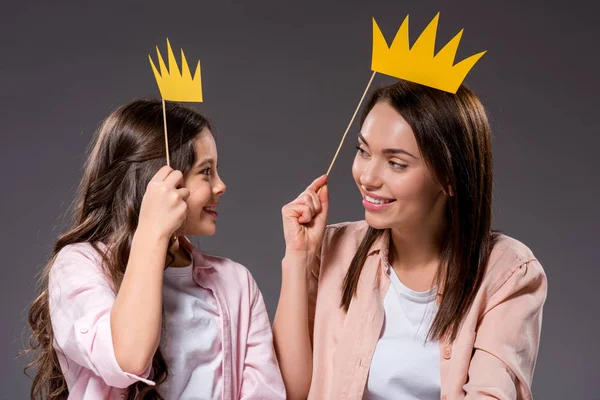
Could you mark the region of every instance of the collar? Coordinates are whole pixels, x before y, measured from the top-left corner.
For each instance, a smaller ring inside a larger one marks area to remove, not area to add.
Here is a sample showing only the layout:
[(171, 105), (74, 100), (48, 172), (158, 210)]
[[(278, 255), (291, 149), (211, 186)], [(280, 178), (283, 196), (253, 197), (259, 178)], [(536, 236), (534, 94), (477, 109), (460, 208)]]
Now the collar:
[(191, 254), (193, 261), (193, 270), (204, 269), (208, 269), (213, 268), (212, 264), (206, 260), (205, 256), (194, 246), (188, 238), (184, 236), (179, 236), (180, 245), (182, 246)]
[(391, 267), (388, 260), (390, 241), (390, 230), (386, 229), (375, 241), (372, 245), (368, 253), (368, 256), (379, 254), (380, 258), (381, 258), (383, 267), (381, 272), (384, 272), (389, 275)]

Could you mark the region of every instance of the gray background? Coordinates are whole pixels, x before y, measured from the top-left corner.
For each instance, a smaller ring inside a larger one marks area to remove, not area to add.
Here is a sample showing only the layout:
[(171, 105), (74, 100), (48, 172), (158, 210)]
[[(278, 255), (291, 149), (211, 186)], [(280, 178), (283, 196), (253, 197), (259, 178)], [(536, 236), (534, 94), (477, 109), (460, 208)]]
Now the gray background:
[[(389, 41), (407, 13), (411, 15), (411, 40), (441, 10), (438, 49), (462, 27), (466, 28), (458, 59), (482, 50), (489, 50), (465, 80), (487, 106), (493, 122), (495, 169), (494, 226), (529, 245), (545, 267), (549, 280), (549, 297), (545, 307), (541, 347), (533, 387), (536, 399), (600, 399), (598, 270), (599, 196), (597, 153), (600, 146), (598, 115), (598, 7), (578, 1), (427, 1), (299, 2), (288, 4), (274, 0), (235, 4), (223, 1), (179, 3), (149, 0), (136, 4), (108, 0), (85, 6), (82, 2), (3, 2), (0, 9), (1, 171), (2, 273), (0, 284), (0, 399), (26, 399), (30, 382), (21, 372), (26, 360), (15, 357), (24, 346), (26, 313), (36, 287), (35, 275), (45, 263), (58, 233), (65, 228), (64, 217), (81, 174), (84, 151), (97, 124), (115, 107), (134, 98), (159, 95), (147, 58), (157, 44), (165, 52), (167, 36), (176, 50), (183, 47), (190, 61), (201, 59), (205, 102), (196, 107), (216, 122), (222, 175), (229, 188), (222, 202), (219, 231), (215, 237), (199, 241), (205, 250), (230, 257), (249, 267), (263, 292), (270, 314), (273, 318), (279, 293), (282, 250), (280, 207), (298, 194), (315, 177), (326, 171), (340, 138), (370, 76), (371, 18), (376, 17)], [(350, 174), (356, 124), (331, 174), (332, 222), (361, 219), (364, 213)], [(378, 74), (374, 86), (391, 82)]]

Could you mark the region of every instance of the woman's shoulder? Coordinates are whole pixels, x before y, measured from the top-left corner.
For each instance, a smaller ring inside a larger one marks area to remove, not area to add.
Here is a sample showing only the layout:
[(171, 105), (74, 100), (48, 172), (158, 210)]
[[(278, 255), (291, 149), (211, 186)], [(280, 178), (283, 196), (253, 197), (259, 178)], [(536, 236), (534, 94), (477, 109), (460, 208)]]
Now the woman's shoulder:
[(369, 227), (366, 221), (354, 221), (352, 222), (343, 222), (330, 225), (327, 226), (324, 237), (321, 243), (319, 268), (320, 272), (315, 271), (315, 275), (322, 275), (326, 269), (339, 271), (344, 274), (366, 234)]
[(514, 259), (518, 262), (521, 261), (526, 262), (536, 257), (535, 256), (532, 250), (525, 244), (521, 241), (505, 234), (500, 233), (496, 233), (494, 245), (491, 252), (490, 259), (502, 256), (508, 256)]
[[(519, 270), (527, 269), (526, 275), (530, 277), (534, 276), (540, 278), (545, 279), (545, 273), (541, 264), (532, 250), (520, 240), (504, 234), (498, 233), (495, 238), (495, 241), (488, 260), (484, 281), (492, 294), (508, 281)], [(520, 276), (525, 274), (518, 274)]]
[(367, 231), (369, 226), (365, 220), (344, 222), (327, 225), (323, 242), (326, 246), (336, 245), (348, 245), (357, 248)]

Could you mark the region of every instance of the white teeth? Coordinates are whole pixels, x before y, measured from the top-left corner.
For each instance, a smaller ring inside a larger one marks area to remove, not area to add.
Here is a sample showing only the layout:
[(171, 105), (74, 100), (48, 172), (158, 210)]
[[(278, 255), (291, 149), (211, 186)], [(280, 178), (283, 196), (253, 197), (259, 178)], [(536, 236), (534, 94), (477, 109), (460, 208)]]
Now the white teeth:
[(369, 202), (375, 204), (386, 204), (392, 202), (392, 200), (382, 200), (373, 198), (369, 196), (365, 195), (365, 199)]
[(216, 207), (205, 207), (203, 208), (207, 211), (210, 211), (214, 212), (216, 211)]

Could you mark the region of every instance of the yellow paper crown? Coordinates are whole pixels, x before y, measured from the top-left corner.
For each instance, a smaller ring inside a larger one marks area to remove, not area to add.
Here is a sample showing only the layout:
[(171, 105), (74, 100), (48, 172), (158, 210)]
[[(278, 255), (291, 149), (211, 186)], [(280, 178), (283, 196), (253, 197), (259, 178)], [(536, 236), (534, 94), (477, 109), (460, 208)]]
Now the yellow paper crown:
[(169, 41), (167, 38), (169, 68), (167, 68), (159, 50), (157, 45), (157, 50), (160, 73), (158, 71), (149, 55), (149, 58), (161, 95), (164, 100), (183, 102), (203, 102), (200, 68), (200, 60), (198, 62), (193, 79), (183, 51), (181, 49), (182, 69), (180, 73), (178, 66)]
[(469, 71), (486, 51), (475, 54), (454, 65), (454, 60), (462, 35), (463, 29), (453, 38), (434, 56), (436, 35), (439, 17), (439, 12), (428, 25), (411, 48), (409, 44), (408, 31), (408, 15), (404, 20), (397, 33), (392, 43), (389, 47), (375, 19), (373, 19), (373, 39), (372, 70), (381, 73), (449, 92), (456, 93)]

